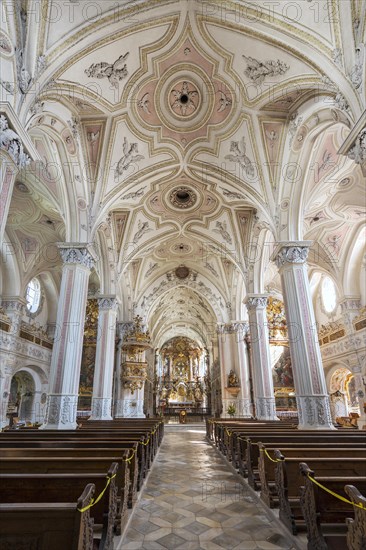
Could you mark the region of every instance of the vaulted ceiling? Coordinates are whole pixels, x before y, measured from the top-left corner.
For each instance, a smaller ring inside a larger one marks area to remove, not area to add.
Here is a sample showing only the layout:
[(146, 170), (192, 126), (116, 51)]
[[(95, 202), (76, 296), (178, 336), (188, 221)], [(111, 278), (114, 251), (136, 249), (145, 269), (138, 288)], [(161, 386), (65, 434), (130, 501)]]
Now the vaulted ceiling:
[[(120, 296), (122, 320), (143, 313), (157, 342), (182, 334), (206, 342), (215, 322), (243, 318), (245, 311), (242, 302), (247, 291), (258, 292), (277, 278), (265, 247), (277, 240), (312, 239), (319, 245), (319, 266), (342, 278), (348, 250), (358, 239), (365, 213), (364, 180), (359, 166), (337, 152), (365, 107), (363, 83), (358, 88), (351, 78), (356, 46), (365, 39), (364, 2), (347, 2), (347, 14), (340, 16), (340, 3), (326, 0), (270, 3), (262, 1), (214, 2), (163, 0), (104, 2), (45, 0), (40, 3), (23, 1), (22, 18), (11, 0), (3, 5), (5, 25), (2, 32), (10, 47), (2, 52), (3, 89), (31, 136), (40, 157), (20, 177), (14, 193), (7, 230), (10, 239), (19, 244), (18, 256), (24, 270), (23, 285), (46, 264), (27, 263), (27, 253), (22, 250), (25, 237), (34, 249), (59, 240), (95, 243), (100, 257), (96, 268), (101, 292)], [(22, 43), (30, 77), (26, 94), (16, 87), (12, 95), (5, 87), (17, 71), (14, 46)]]

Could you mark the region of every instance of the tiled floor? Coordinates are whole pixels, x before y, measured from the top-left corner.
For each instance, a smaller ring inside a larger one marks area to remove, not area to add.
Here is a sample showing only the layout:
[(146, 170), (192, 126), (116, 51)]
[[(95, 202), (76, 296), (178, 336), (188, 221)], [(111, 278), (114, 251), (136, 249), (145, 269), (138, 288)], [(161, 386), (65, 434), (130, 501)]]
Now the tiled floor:
[(203, 426), (193, 427), (186, 426), (167, 426), (163, 442), (139, 501), (136, 505), (124, 538), (115, 546), (116, 550), (172, 550), (179, 549), (183, 550), (280, 549), (293, 549), (297, 548), (277, 521), (270, 515), (254, 493), (233, 474), (225, 462), (206, 440)]

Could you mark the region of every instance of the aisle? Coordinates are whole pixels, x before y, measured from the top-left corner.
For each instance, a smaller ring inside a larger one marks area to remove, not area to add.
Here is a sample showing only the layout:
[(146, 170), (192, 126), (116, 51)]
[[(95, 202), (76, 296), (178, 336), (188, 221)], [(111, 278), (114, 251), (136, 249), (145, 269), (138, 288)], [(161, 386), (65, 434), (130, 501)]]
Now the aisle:
[(205, 440), (204, 427), (174, 426), (167, 426), (162, 445), (140, 499), (137, 504), (127, 531), (122, 543), (115, 547), (119, 550), (158, 550), (198, 550), (263, 549), (263, 550), (296, 548), (288, 538), (286, 532), (266, 514), (266, 510), (247, 486), (242, 485), (215, 450)]

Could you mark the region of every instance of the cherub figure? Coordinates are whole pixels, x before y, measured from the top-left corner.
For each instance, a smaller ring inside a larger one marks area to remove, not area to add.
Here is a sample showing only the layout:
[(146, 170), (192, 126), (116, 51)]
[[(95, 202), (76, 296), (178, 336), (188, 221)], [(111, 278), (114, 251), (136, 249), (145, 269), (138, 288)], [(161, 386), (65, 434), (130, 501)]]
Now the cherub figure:
[(116, 182), (123, 173), (123, 171), (128, 169), (132, 162), (138, 162), (146, 157), (138, 153), (138, 144), (132, 142), (130, 146), (127, 139), (125, 136), (123, 144), (123, 155), (117, 164), (114, 177)]
[(231, 142), (230, 150), (233, 154), (226, 155), (225, 158), (226, 159), (239, 164), (244, 170), (247, 176), (254, 177), (255, 173), (254, 167), (251, 160), (245, 155), (246, 149), (245, 138), (243, 137), (241, 141), (241, 147), (239, 147), (239, 142), (235, 141)]
[(122, 55), (112, 64), (106, 62), (102, 62), (93, 64), (88, 68), (85, 71), (88, 77), (94, 77), (99, 79), (104, 78), (108, 78), (109, 82), (114, 88), (118, 88), (118, 82), (124, 78), (128, 75), (127, 66), (125, 62), (130, 52), (125, 53), (127, 54)]

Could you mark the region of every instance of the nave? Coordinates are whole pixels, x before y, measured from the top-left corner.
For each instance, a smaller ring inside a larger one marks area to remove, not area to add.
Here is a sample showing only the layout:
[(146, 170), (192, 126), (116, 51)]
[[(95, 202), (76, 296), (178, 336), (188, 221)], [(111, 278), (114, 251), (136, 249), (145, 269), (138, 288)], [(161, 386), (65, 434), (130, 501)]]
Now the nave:
[(116, 537), (116, 550), (184, 550), (210, 550), (299, 549), (306, 548), (300, 539), (295, 543), (284, 527), (277, 522), (274, 515), (259, 499), (255, 493), (238, 475), (234, 474), (226, 462), (206, 440), (203, 425), (166, 425), (163, 441), (139, 501), (136, 506), (125, 534), (122, 540)]

